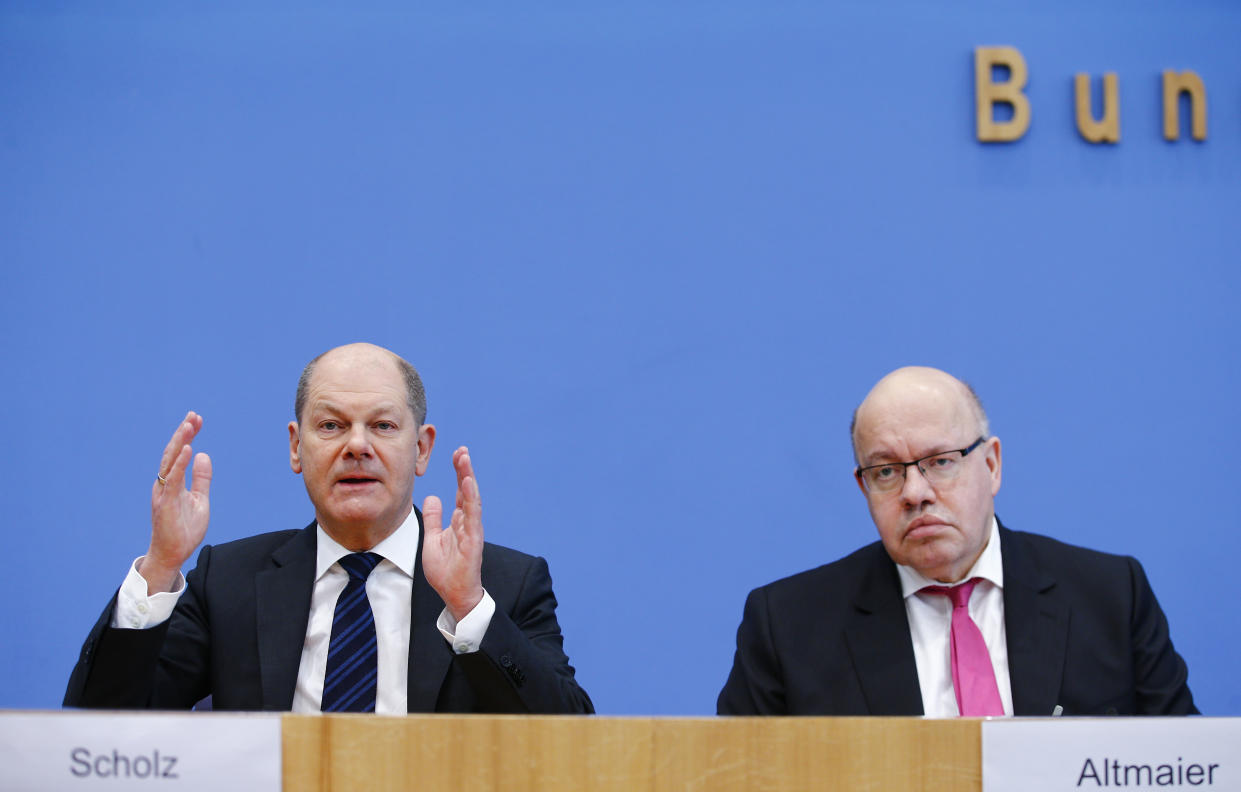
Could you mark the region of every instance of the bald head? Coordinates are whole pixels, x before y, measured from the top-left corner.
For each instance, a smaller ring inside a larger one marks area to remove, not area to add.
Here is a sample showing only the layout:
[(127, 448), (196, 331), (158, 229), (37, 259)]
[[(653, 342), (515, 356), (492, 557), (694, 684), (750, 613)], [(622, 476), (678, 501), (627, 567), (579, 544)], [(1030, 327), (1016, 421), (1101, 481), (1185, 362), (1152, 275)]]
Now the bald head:
[(977, 436), (989, 436), (988, 420), (980, 399), (970, 385), (938, 369), (919, 366), (910, 366), (897, 369), (884, 377), (874, 386), (853, 414), (850, 431), (855, 463), (862, 465), (868, 464), (859, 458), (859, 429), (871, 431), (874, 424), (886, 422), (894, 416), (903, 416), (931, 409), (946, 409), (956, 414), (961, 422), (974, 424), (977, 428)]
[[(962, 580), (980, 557), (989, 540), (994, 513), (994, 498), (1001, 484), (1001, 448), (999, 438), (989, 436), (985, 413), (974, 392), (964, 383), (940, 370), (911, 366), (892, 372), (877, 383), (855, 412), (853, 435), (854, 454), (860, 469), (854, 474), (887, 552), (896, 564), (914, 569), (926, 578), (946, 583)], [(863, 468), (885, 476), (884, 485), (862, 474)]]
[(405, 385), (407, 403), (419, 425), (425, 424), (426, 414), (426, 398), (423, 384), (417, 370), (404, 359), (387, 349), (368, 343), (353, 343), (334, 348), (317, 356), (308, 363), (300, 376), (295, 397), (295, 421), (300, 424), (315, 370), (322, 362), (329, 361), (334, 365), (363, 368), (391, 366), (399, 373)]

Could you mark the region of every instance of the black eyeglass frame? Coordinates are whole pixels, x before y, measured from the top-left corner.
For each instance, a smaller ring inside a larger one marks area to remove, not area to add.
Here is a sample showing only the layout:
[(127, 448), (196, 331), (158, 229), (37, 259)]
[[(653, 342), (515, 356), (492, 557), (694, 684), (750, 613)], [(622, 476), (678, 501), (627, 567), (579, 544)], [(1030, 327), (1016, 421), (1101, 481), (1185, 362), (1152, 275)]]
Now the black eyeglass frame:
[(921, 474), (929, 479), (925, 471), (919, 463), (947, 454), (960, 452), (962, 460), (987, 440), (987, 436), (981, 436), (966, 448), (948, 450), (929, 455), (910, 462), (890, 462), (855, 468), (854, 474), (861, 485), (869, 492), (871, 491), (863, 475), (865, 471), (878, 468), (902, 466), (902, 479), (907, 478), (908, 466), (917, 466)]

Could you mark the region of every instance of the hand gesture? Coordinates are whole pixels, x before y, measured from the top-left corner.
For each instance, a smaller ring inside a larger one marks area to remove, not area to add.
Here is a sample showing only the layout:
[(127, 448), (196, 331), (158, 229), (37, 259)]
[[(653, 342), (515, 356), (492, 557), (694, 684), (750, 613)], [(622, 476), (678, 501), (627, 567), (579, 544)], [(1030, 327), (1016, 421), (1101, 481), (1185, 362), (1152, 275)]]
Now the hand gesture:
[(453, 462), (457, 477), (456, 502), (449, 526), (442, 528), (442, 503), (434, 495), (426, 498), (423, 505), (424, 533), (422, 556), (423, 571), (429, 583), (444, 601), (452, 617), (459, 622), (482, 600), (481, 567), (484, 538), (481, 517), (481, 499), (467, 448), (462, 446), (453, 453)]
[(137, 569), (147, 581), (149, 594), (171, 590), (181, 568), (204, 538), (209, 518), (208, 492), (212, 475), (211, 461), (207, 454), (201, 452), (194, 457), (189, 488), (185, 487), (185, 473), (192, 454), (190, 443), (202, 427), (203, 418), (191, 410), (174, 433), (163, 453), (151, 497), (152, 531), (150, 547)]

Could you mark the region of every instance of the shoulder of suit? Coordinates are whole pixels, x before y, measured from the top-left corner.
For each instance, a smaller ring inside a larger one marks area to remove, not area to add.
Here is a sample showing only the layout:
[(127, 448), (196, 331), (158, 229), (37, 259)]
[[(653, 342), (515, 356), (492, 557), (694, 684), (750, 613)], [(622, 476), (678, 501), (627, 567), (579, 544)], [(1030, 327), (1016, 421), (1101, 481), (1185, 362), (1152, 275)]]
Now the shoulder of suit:
[(499, 545), (485, 543), (482, 562), (482, 584), (502, 609), (509, 610), (515, 598), (533, 591), (550, 591), (551, 581), (550, 571), (545, 559)]
[(893, 567), (891, 560), (881, 542), (875, 541), (838, 560), (772, 582), (758, 589), (773, 597), (796, 596), (801, 592), (809, 589), (819, 593), (829, 589), (838, 589), (851, 592), (856, 589), (860, 580), (877, 568)]
[(1032, 559), (1047, 568), (1074, 566), (1098, 567), (1127, 566), (1136, 560), (1131, 556), (1106, 552), (1072, 544), (1044, 535), (1022, 531), (1016, 531), (1001, 525), (1002, 550), (1006, 553), (1014, 551), (1029, 555)]
[[(226, 556), (264, 556), (271, 553), (304, 532), (310, 532), (308, 539), (313, 538), (315, 526), (313, 522), (308, 528), (267, 532), (204, 547), (209, 548), (212, 555), (217, 557)], [(504, 546), (486, 542), (484, 546), (484, 561), (490, 561), (524, 566), (536, 561), (538, 557)]]
[(483, 557), (484, 563), (501, 563), (525, 566), (542, 559), (536, 556), (501, 545), (485, 542), (484, 544)]
[(294, 529), (268, 532), (216, 544), (204, 545), (204, 549), (209, 551), (215, 558), (228, 557), (245, 557), (250, 556), (265, 557), (304, 531), (312, 529)]

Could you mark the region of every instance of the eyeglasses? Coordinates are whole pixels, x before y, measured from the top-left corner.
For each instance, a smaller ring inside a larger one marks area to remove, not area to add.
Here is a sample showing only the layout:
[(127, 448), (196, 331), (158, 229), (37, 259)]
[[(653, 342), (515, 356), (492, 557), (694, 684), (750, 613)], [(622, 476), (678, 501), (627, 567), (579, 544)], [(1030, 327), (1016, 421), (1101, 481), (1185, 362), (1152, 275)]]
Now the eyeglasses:
[(894, 462), (856, 468), (855, 475), (864, 485), (868, 491), (887, 492), (903, 486), (909, 466), (916, 466), (929, 483), (933, 485), (953, 480), (959, 475), (964, 457), (983, 443), (986, 438), (980, 437), (966, 448), (938, 453), (909, 462)]

